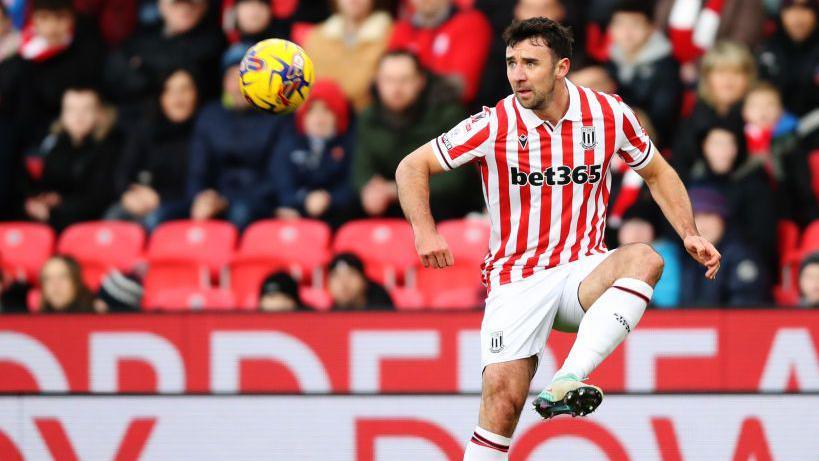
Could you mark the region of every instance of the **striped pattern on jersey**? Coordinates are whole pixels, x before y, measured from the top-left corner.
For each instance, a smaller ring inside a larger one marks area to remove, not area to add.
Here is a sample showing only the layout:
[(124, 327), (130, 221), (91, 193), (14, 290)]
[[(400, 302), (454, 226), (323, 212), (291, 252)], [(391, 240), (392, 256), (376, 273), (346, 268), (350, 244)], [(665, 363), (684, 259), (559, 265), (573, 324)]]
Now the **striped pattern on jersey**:
[(633, 112), (620, 98), (577, 86), (565, 79), (569, 95), (569, 107), (566, 114), (554, 127), (543, 121), (532, 111), (521, 106), (512, 94), (492, 108), (486, 108), (429, 142), (439, 162), (446, 171), (477, 160), (482, 180), (484, 197), (491, 221), (491, 234), (488, 253), (483, 266), (484, 281), (488, 288), (520, 280), (536, 272), (607, 251), (604, 241), (607, 207), (611, 183), (609, 167), (612, 156), (617, 153), (632, 169), (638, 170), (648, 164), (654, 153), (654, 148)]

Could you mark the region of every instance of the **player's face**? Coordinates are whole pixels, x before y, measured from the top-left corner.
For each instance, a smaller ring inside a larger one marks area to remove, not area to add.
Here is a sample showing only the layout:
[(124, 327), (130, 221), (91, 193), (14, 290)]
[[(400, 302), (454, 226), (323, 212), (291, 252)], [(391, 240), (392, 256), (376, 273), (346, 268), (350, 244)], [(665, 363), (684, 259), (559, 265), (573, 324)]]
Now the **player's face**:
[(506, 54), (506, 63), (507, 77), (515, 96), (522, 106), (535, 111), (544, 110), (551, 102), (556, 82), (560, 79), (564, 78), (569, 68), (569, 60), (565, 58), (556, 61), (555, 57), (548, 46), (540, 39), (527, 39), (518, 43), (513, 47), (507, 47)]

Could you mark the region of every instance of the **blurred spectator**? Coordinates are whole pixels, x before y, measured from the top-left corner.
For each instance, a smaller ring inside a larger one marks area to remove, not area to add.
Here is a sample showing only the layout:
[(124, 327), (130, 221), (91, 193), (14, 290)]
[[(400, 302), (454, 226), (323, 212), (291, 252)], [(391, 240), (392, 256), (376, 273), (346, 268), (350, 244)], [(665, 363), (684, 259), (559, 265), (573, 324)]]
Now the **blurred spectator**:
[(224, 47), (223, 33), (204, 20), (208, 5), (207, 0), (158, 0), (159, 8), (163, 22), (162, 27), (142, 33), (127, 41), (121, 49), (109, 57), (105, 73), (108, 89), (116, 102), (124, 107), (126, 121), (131, 122), (140, 116), (143, 103), (153, 100), (161, 90), (161, 78), (180, 66), (192, 68), (202, 80), (200, 84), (203, 100), (216, 96), (219, 88), (218, 69), (220, 56)]
[(132, 274), (126, 275), (118, 270), (114, 269), (105, 276), (99, 289), (96, 298), (93, 302), (94, 310), (101, 313), (114, 312), (134, 312), (140, 310), (143, 293), (143, 287), (138, 277)]
[(390, 310), (394, 307), (392, 301), (385, 289), (365, 276), (363, 262), (356, 256), (349, 253), (343, 253), (335, 256), (328, 268), (328, 289), (333, 302), (333, 310)]
[(8, 14), (8, 10), (2, 0), (0, 0), (0, 219), (14, 219), (21, 210), (21, 184), (19, 180), (23, 169), (16, 142), (14, 125), (15, 111), (9, 100), (16, 97), (14, 86), (18, 78), (19, 66), (12, 57), (16, 55), (20, 42), (20, 35), (14, 28), (11, 18)]
[(631, 207), (624, 215), (618, 230), (618, 246), (626, 245), (634, 243), (649, 243), (660, 255), (664, 261), (664, 267), (661, 278), (655, 286), (651, 304), (661, 308), (668, 308), (677, 306), (679, 302), (680, 292), (681, 260), (678, 246), (672, 242), (658, 235), (657, 229), (659, 217), (654, 203), (642, 202)]
[(11, 65), (18, 69), (2, 69), (15, 75), (16, 79), (8, 96), (15, 99), (9, 102), (15, 114), (16, 126), (24, 147), (32, 148), (47, 134), (49, 126), (58, 115), (63, 94), (67, 88), (81, 86), (96, 86), (100, 80), (100, 69), (105, 51), (93, 25), (75, 13), (71, 0), (33, 0), (31, 4), (30, 23), (23, 31), (19, 54)]
[(749, 151), (751, 162), (765, 171), (767, 176), (775, 186), (780, 218), (790, 219), (805, 225), (819, 217), (819, 212), (811, 184), (811, 176), (806, 153), (801, 147), (797, 132), (798, 120), (792, 114), (785, 112), (779, 91), (768, 83), (762, 82), (749, 92), (743, 106), (743, 116), (745, 123), (745, 136)]
[(273, 38), (290, 39), (291, 21), (275, 17), (270, 0), (236, 0), (232, 8), (224, 12), (225, 20), (231, 22), (225, 29), (225, 33), (250, 46), (262, 40)]
[(265, 312), (287, 312), (299, 310), (304, 310), (299, 294), (297, 282), (286, 272), (277, 272), (267, 276), (263, 282), (260, 290), (259, 309)]
[(767, 274), (765, 268), (761, 266), (753, 253), (739, 238), (732, 234), (727, 218), (729, 211), (725, 198), (715, 189), (705, 188), (696, 188), (689, 191), (694, 212), (696, 225), (701, 235), (716, 246), (721, 255), (721, 269), (714, 280), (707, 280), (704, 276), (704, 268), (691, 258), (683, 258), (683, 264), (680, 302), (682, 306), (707, 306), (711, 307), (728, 306), (754, 306), (769, 301)]
[(15, 29), (11, 18), (8, 14), (8, 10), (4, 3), (0, 0), (0, 62), (1, 62), (13, 56), (17, 53), (21, 40), (20, 33)]
[(819, 107), (819, 28), (816, 23), (819, 18), (819, 0), (783, 0), (779, 18), (781, 23), (778, 32), (764, 44), (759, 57), (760, 73), (763, 78), (770, 80), (778, 87), (783, 96), (785, 107), (797, 115), (801, 116)]
[[(401, 216), (394, 179), (395, 170), (404, 156), (441, 133), (450, 129), (466, 117), (464, 110), (454, 99), (453, 92), (444, 82), (425, 74), (416, 57), (409, 52), (395, 51), (385, 55), (380, 62), (376, 78), (376, 96), (374, 104), (361, 114), (356, 135), (356, 151), (353, 160), (353, 185), (359, 193), (365, 214), (372, 216)], [(479, 181), (475, 172), (467, 167), (430, 178), (431, 209), (437, 219), (460, 217), (480, 205)]]
[(612, 94), (617, 92), (617, 86), (610, 73), (603, 66), (594, 65), (570, 71), (569, 78), (572, 83), (589, 88), (596, 91)]
[(289, 127), (283, 129), (274, 154), (274, 166), (275, 182), (278, 189), (279, 217), (307, 216), (311, 218), (324, 219), (336, 226), (349, 217), (345, 215), (354, 197), (350, 183), (350, 168), (353, 149), (354, 134), (350, 127), (350, 113), (348, 104), (340, 87), (330, 80), (319, 80), (313, 86), (310, 97), (297, 113), (294, 128), (292, 120), (288, 121)]
[(776, 267), (777, 262), (776, 245), (776, 233), (777, 211), (772, 188), (763, 171), (749, 163), (744, 138), (721, 125), (714, 125), (701, 139), (701, 158), (694, 167), (691, 176), (693, 185), (705, 185), (717, 189), (726, 199), (732, 226), (746, 243), (755, 249), (761, 261), (770, 267)]
[(814, 308), (819, 306), (819, 253), (813, 253), (803, 259), (800, 265), (799, 276), (799, 280), (800, 306)]
[(213, 102), (203, 107), (196, 121), (190, 147), (188, 181), (188, 198), (193, 201), (189, 212), (192, 219), (201, 220), (223, 216), (241, 229), (256, 219), (271, 215), (275, 206), (275, 182), (273, 154), (287, 117), (276, 116), (253, 110), (241, 93), (240, 85), (239, 64), (248, 46), (236, 44), (225, 53), (222, 63), (223, 77), (223, 97), (221, 102)]
[(24, 27), (26, 18), (26, 6), (27, 0), (2, 0), (1, 2), (6, 10), (6, 14), (11, 20), (14, 27), (19, 30)]
[(105, 218), (121, 220), (138, 220), (150, 230), (170, 219), (184, 217), (188, 209), (185, 183), (179, 180), (187, 173), (190, 140), (198, 101), (196, 82), (190, 70), (179, 69), (172, 72), (164, 79), (163, 88), (156, 108), (150, 116), (141, 122), (128, 141), (113, 179), (116, 192), (120, 197), (119, 202), (110, 209)]
[(97, 92), (88, 88), (71, 88), (66, 91), (63, 97), (62, 112), (52, 134), (43, 141), (41, 150), (44, 156), (42, 177), (33, 183), (24, 207), (27, 215), (34, 220), (47, 223), (59, 231), (74, 223), (91, 220), (100, 219), (105, 209), (113, 200), (114, 195), (111, 177), (118, 158), (121, 145), (121, 136), (113, 129), (115, 117), (110, 109), (104, 107)]
[[(672, 43), (674, 56), (678, 61), (686, 63), (694, 60), (720, 40), (728, 40), (740, 42), (752, 47), (756, 46), (763, 35), (764, 12), (761, 0), (706, 0), (702, 1), (674, 0), (657, 0), (655, 14), (659, 29), (667, 31)], [(694, 7), (699, 11), (691, 11)]]
[(138, 0), (74, 0), (74, 4), (80, 13), (95, 17), (102, 37), (110, 47), (116, 46), (120, 44), (133, 33), (137, 22), (137, 6)]
[(93, 295), (83, 281), (81, 267), (75, 259), (69, 256), (53, 256), (45, 262), (40, 273), (41, 296), (40, 313), (77, 313), (94, 312)]
[(376, 0), (335, 0), (336, 13), (324, 22), (311, 30), (305, 41), (305, 51), (312, 57), (317, 78), (331, 78), (339, 84), (357, 111), (363, 110), (371, 101), (371, 87), (379, 58), (386, 48), (392, 28), (392, 20), (388, 13), (376, 9)]
[(29, 288), (29, 284), (23, 281), (16, 280), (4, 270), (0, 270), (0, 313), (21, 313), (28, 312), (27, 305), (27, 296)]
[(702, 58), (698, 90), (697, 101), (691, 115), (682, 123), (673, 146), (671, 159), (678, 173), (685, 179), (689, 173), (699, 150), (698, 141), (709, 128), (717, 124), (723, 124), (738, 134), (742, 133), (743, 126), (741, 108), (743, 99), (756, 80), (756, 64), (752, 55), (744, 45), (732, 42), (719, 42)]
[(411, 18), (398, 22), (393, 31), (389, 46), (391, 50), (407, 49), (418, 55), (423, 65), (432, 71), (448, 78), (461, 96), (462, 101), (469, 102), (474, 99), (489, 50), (492, 31), (487, 19), (479, 12), (474, 10), (458, 10), (453, 4), (452, 0), (409, 0), (415, 11)]
[(607, 66), (611, 75), (617, 80), (618, 93), (630, 106), (644, 109), (653, 122), (659, 134), (659, 144), (663, 145), (670, 140), (674, 122), (679, 111), (679, 102), (681, 89), (678, 64), (671, 55), (671, 45), (667, 38), (655, 28), (652, 22), (652, 4), (641, 0), (622, 0), (616, 6), (608, 30), (612, 41)]

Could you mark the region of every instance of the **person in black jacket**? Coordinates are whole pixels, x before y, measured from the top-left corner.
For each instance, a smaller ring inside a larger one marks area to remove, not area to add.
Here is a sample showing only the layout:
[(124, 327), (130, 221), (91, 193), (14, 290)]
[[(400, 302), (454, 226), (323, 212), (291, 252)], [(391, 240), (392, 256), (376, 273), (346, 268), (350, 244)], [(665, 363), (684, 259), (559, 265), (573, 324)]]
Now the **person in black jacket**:
[(760, 257), (760, 261), (769, 268), (777, 267), (776, 236), (777, 209), (774, 200), (775, 194), (763, 170), (749, 160), (743, 136), (739, 135), (727, 126), (717, 124), (703, 135), (700, 142), (701, 154), (691, 173), (690, 186), (706, 186), (716, 189), (726, 198), (732, 226), (744, 241), (752, 247)]
[(114, 179), (116, 191), (120, 197), (119, 202), (105, 215), (109, 219), (139, 220), (150, 230), (167, 220), (184, 218), (188, 210), (185, 182), (180, 180), (187, 172), (189, 146), (198, 102), (196, 81), (190, 70), (178, 69), (164, 79), (163, 90), (153, 116), (141, 124), (130, 137), (125, 147)]
[(776, 34), (763, 44), (759, 57), (759, 69), (762, 77), (771, 81), (777, 86), (782, 94), (786, 108), (800, 117), (819, 106), (819, 25), (819, 0), (784, 0), (780, 12), (781, 26)]
[(622, 0), (615, 8), (608, 30), (612, 41), (607, 69), (617, 82), (618, 92), (625, 102), (633, 107), (643, 109), (652, 121), (659, 135), (659, 141), (663, 146), (669, 142), (679, 110), (681, 87), (679, 76), (679, 67), (672, 55), (671, 42), (653, 26), (653, 13), (651, 4), (640, 0)]
[(63, 97), (62, 112), (54, 133), (46, 138), (41, 145), (44, 158), (42, 177), (33, 183), (29, 196), (25, 204), (25, 211), (31, 219), (49, 224), (59, 231), (76, 222), (99, 219), (114, 197), (111, 177), (121, 149), (121, 137), (113, 130), (114, 116), (103, 105), (99, 95), (95, 90), (86, 88), (67, 89)]

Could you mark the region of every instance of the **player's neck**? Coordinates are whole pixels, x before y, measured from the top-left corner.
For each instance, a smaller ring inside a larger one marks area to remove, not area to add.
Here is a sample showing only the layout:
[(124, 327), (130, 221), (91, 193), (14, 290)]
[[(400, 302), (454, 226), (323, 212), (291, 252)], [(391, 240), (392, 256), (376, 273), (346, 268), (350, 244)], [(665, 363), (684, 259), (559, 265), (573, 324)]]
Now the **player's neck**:
[(569, 98), (568, 89), (564, 79), (562, 79), (556, 82), (551, 99), (545, 104), (543, 109), (533, 111), (541, 119), (549, 123), (553, 126), (559, 122), (567, 112), (569, 107)]

